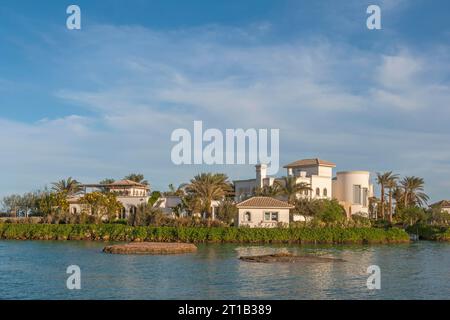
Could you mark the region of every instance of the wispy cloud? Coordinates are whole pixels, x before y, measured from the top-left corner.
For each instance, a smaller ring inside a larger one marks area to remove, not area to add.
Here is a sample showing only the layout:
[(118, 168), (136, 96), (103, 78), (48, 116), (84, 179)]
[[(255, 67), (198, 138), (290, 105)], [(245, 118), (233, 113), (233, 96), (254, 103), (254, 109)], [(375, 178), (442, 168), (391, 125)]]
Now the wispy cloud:
[[(450, 160), (450, 129), (446, 123), (450, 116), (450, 91), (448, 73), (449, 57), (438, 48), (430, 48), (428, 52), (418, 52), (406, 46), (387, 52), (364, 50), (345, 43), (324, 38), (312, 41), (297, 40), (287, 44), (265, 40), (266, 33), (270, 31), (270, 24), (262, 28), (233, 28), (210, 26), (173, 31), (156, 31), (140, 27), (99, 26), (73, 36), (64, 48), (58, 48), (58, 55), (52, 57), (53, 71), (70, 76), (69, 80), (61, 82), (52, 94), (63, 102), (90, 111), (90, 116), (73, 115), (60, 119), (47, 119), (31, 124), (2, 121), (0, 134), (10, 139), (0, 139), (0, 148), (9, 156), (0, 158), (0, 165), (11, 168), (10, 179), (18, 175), (16, 190), (22, 190), (68, 175), (90, 181), (108, 176), (120, 176), (132, 171), (143, 171), (157, 187), (184, 181), (198, 171), (212, 169), (197, 167), (174, 167), (170, 161), (170, 132), (179, 127), (191, 128), (193, 120), (203, 120), (207, 126), (223, 128), (281, 128), (282, 161), (289, 161), (306, 156), (320, 156), (337, 162), (340, 169), (366, 169), (375, 171), (393, 169), (405, 174), (417, 174), (417, 170), (432, 184), (438, 186), (450, 178), (450, 174), (442, 171), (442, 164)], [(218, 167), (235, 178), (253, 175), (252, 167)], [(429, 189), (439, 198), (445, 193), (436, 186)], [(10, 186), (2, 185), (0, 193), (7, 193)], [(70, 65), (66, 60), (67, 55), (71, 57)], [(50, 44), (59, 42), (49, 39)]]

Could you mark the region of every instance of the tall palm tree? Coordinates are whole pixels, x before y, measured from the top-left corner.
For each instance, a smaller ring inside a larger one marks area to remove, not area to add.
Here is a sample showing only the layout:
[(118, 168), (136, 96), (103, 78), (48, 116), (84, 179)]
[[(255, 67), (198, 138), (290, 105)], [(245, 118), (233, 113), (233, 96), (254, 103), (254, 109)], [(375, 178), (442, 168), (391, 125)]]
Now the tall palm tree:
[(123, 179), (128, 180), (129, 180), (145, 185), (149, 185), (148, 181), (146, 180), (143, 174), (139, 174), (133, 173), (131, 174), (130, 174)]
[(398, 175), (396, 174), (392, 174), (388, 180), (386, 184), (386, 186), (388, 189), (388, 195), (389, 199), (388, 201), (389, 205), (388, 207), (389, 221), (392, 222), (393, 214), (393, 193), (397, 186)]
[(79, 194), (83, 189), (80, 183), (76, 180), (71, 177), (70, 177), (65, 180), (64, 179), (57, 182), (52, 183), (52, 190), (59, 193), (65, 193), (70, 196)]
[(390, 172), (378, 173), (377, 174), (377, 180), (376, 178), (377, 184), (381, 185), (380, 186), (380, 206), (381, 216), (384, 220), (385, 216), (385, 188), (390, 184), (392, 180), (396, 180), (398, 176), (394, 175), (392, 171), (388, 171)]
[(421, 206), (427, 203), (429, 199), (428, 195), (424, 194), (424, 185), (425, 183), (423, 178), (412, 176), (408, 176), (400, 181), (400, 187), (402, 191), (401, 199), (403, 200), (403, 204), (405, 208), (412, 205), (417, 205)]
[(278, 189), (278, 194), (281, 195), (286, 196), (289, 203), (293, 204), (297, 198), (298, 194), (304, 191), (310, 191), (312, 190), (309, 184), (303, 182), (297, 183), (297, 178), (293, 176), (287, 176), (289, 177), (284, 177), (280, 180), (276, 180), (275, 183)]
[(209, 217), (212, 215), (211, 208), (212, 201), (217, 200), (222, 200), (233, 191), (230, 183), (228, 182), (228, 178), (225, 174), (221, 174), (201, 173), (203, 174), (196, 175), (185, 188), (186, 192), (194, 198), (196, 202), (200, 203), (201, 210)]

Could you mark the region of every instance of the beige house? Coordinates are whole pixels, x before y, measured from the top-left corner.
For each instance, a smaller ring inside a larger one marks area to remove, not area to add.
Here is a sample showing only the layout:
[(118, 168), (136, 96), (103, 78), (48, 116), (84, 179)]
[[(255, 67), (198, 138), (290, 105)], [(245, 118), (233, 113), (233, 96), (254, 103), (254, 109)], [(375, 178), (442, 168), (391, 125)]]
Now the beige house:
[[(348, 217), (354, 214), (368, 216), (369, 210), (369, 198), (373, 196), (373, 186), (370, 182), (370, 173), (367, 171), (352, 171), (338, 172), (333, 179), (333, 169), (337, 166), (332, 162), (317, 158), (297, 160), (283, 167), (287, 169), (287, 176), (296, 178), (296, 183), (304, 183), (310, 186), (310, 191), (305, 190), (302, 194), (297, 195), (298, 198), (316, 199), (337, 199), (345, 209)], [(235, 199), (237, 202), (251, 197), (256, 189), (266, 186), (273, 186), (276, 181), (282, 182), (283, 179), (267, 176), (267, 165), (261, 164), (256, 166), (256, 179), (251, 179), (234, 181), (235, 189)]]
[[(88, 193), (88, 189), (95, 191), (111, 192), (115, 194), (118, 200), (123, 206), (122, 210), (118, 218), (127, 218), (131, 213), (135, 213), (137, 209), (140, 205), (148, 203), (150, 190), (149, 186), (129, 180), (121, 180), (108, 184), (87, 184), (82, 186), (84, 189), (84, 194)], [(83, 205), (78, 200), (84, 195), (82, 194), (68, 199), (70, 212), (74, 214), (80, 213), (83, 209)]]
[(373, 186), (370, 182), (370, 172), (366, 171), (344, 171), (342, 172), (337, 172), (336, 176), (333, 180), (333, 198), (338, 200), (340, 204), (344, 207), (348, 217), (354, 214), (356, 214), (368, 217), (369, 211), (369, 200), (373, 195)]
[(290, 210), (295, 207), (284, 201), (269, 197), (253, 197), (237, 204), (238, 211), (237, 224), (238, 228), (243, 226), (259, 228), (276, 227), (280, 225), (289, 225), (290, 219)]
[(441, 208), (441, 210), (450, 214), (450, 201), (448, 200), (443, 200), (441, 201), (440, 201), (431, 205), (429, 207), (436, 208), (434, 207)]

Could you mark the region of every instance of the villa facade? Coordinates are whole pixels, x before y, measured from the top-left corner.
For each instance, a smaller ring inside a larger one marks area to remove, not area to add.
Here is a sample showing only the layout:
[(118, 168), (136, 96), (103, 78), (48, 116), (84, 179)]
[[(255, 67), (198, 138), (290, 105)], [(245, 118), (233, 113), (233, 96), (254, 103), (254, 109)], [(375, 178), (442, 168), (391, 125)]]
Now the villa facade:
[[(336, 199), (344, 208), (348, 217), (354, 214), (368, 216), (369, 212), (369, 198), (373, 196), (373, 186), (370, 182), (370, 172), (366, 171), (347, 171), (337, 172), (333, 178), (333, 170), (336, 166), (334, 163), (316, 158), (314, 159), (306, 159), (295, 161), (283, 167), (287, 170), (287, 176), (296, 178), (296, 183), (305, 183), (310, 187), (310, 191), (307, 190), (302, 193), (297, 195), (298, 198), (317, 199)], [(276, 181), (283, 184), (283, 179), (267, 176), (267, 165), (261, 164), (256, 166), (256, 175), (255, 179), (241, 180), (234, 181), (235, 187), (235, 200), (239, 202), (252, 196), (256, 189), (274, 185)]]
[(68, 199), (70, 213), (77, 214), (83, 210), (83, 204), (80, 203), (80, 198), (90, 190), (93, 191), (97, 191), (110, 192), (115, 194), (118, 200), (122, 205), (123, 207), (118, 218), (127, 218), (130, 214), (135, 213), (137, 209), (140, 205), (148, 203), (150, 190), (149, 186), (129, 180), (121, 180), (108, 184), (91, 184), (81, 185), (84, 189), (84, 193)]
[(294, 209), (294, 206), (290, 205), (286, 202), (270, 197), (253, 197), (237, 204), (238, 211), (237, 224), (238, 227), (246, 226), (247, 227), (267, 228), (276, 227), (282, 225), (289, 225), (290, 221), (290, 209)]
[(430, 205), (431, 208), (440, 208), (441, 210), (450, 214), (450, 201), (448, 200), (443, 200), (436, 203)]

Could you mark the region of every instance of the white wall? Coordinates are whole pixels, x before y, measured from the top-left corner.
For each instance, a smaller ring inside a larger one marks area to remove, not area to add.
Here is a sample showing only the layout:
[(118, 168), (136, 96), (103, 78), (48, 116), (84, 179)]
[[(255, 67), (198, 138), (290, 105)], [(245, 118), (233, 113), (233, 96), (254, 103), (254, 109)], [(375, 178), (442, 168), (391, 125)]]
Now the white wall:
[[(282, 209), (272, 209), (250, 208), (239, 208), (238, 212), (237, 226), (240, 227), (244, 226), (253, 227), (263, 228), (268, 227), (276, 227), (278, 223), (289, 224), (289, 209), (284, 208)], [(265, 221), (264, 217), (266, 212), (278, 212), (278, 222)], [(248, 211), (251, 217), (251, 221), (246, 221), (246, 216), (245, 216)]]
[[(370, 183), (370, 173), (367, 171), (347, 171), (345, 172), (338, 172), (336, 176), (336, 180), (333, 181), (333, 198), (337, 199), (344, 207), (348, 216), (355, 214), (359, 214), (368, 215), (368, 211), (369, 197), (372, 197), (373, 188)], [(361, 201), (360, 203), (356, 203), (354, 195), (354, 186), (361, 186), (361, 191), (360, 195)], [(364, 189), (367, 189), (367, 193), (364, 198)]]

